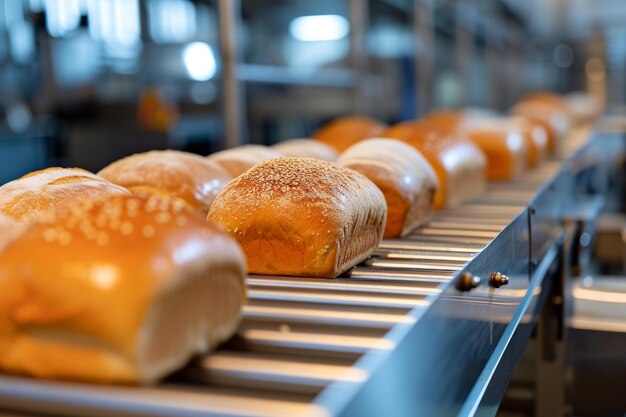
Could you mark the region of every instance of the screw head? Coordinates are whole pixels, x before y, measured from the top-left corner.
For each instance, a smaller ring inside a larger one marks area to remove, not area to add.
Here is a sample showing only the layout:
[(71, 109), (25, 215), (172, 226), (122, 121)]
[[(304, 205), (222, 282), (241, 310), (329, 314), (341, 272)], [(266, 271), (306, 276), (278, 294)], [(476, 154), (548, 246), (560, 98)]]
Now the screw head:
[(475, 276), (468, 272), (464, 272), (460, 277), (459, 284), (458, 282), (457, 288), (461, 291), (469, 291), (479, 286), (481, 282), (481, 277)]
[(508, 284), (509, 282), (509, 277), (499, 272), (494, 272), (490, 274), (489, 279), (489, 285), (495, 288), (499, 288), (500, 287)]

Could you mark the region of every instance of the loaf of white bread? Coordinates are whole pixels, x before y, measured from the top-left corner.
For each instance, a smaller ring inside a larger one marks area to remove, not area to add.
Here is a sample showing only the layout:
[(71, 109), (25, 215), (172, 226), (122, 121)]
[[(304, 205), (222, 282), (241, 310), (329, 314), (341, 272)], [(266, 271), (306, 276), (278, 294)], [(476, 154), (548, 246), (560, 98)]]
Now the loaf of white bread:
[(218, 196), (209, 212), (208, 219), (222, 226), (242, 247), (246, 255), (249, 273), (257, 274), (326, 277), (336, 277), (369, 256), (381, 241), (386, 223), (386, 204), (383, 194), (371, 181), (356, 171), (340, 167), (332, 163), (315, 159), (283, 157), (262, 162), (235, 179)]
[(234, 178), (240, 175), (257, 164), (270, 159), (281, 157), (282, 155), (279, 151), (270, 147), (259, 145), (246, 145), (228, 149), (214, 153), (208, 156), (208, 159), (218, 164), (223, 168)]
[(384, 234), (384, 238), (395, 238), (405, 236), (429, 218), (434, 202), (434, 198), (437, 188), (437, 178), (428, 161), (413, 147), (396, 139), (375, 138), (365, 140), (357, 143), (343, 152), (338, 161), (339, 165), (359, 172), (367, 177), (383, 192), (387, 205), (387, 220)]
[(320, 141), (311, 139), (302, 138), (300, 139), (294, 139), (283, 141), (273, 145), (273, 148), (278, 151), (284, 156), (291, 157), (311, 158), (324, 160), (332, 162), (337, 160), (339, 153), (332, 147)]
[(83, 198), (90, 199), (102, 197), (121, 195), (130, 195), (129, 191), (85, 170), (78, 168), (60, 168), (54, 167), (30, 173), (18, 179), (5, 184), (0, 187), (0, 213), (20, 222), (27, 222), (40, 215), (71, 204), (74, 200)]
[(171, 150), (164, 151), (152, 151), (133, 155), (114, 162), (99, 172), (100, 176), (111, 182), (126, 188), (136, 195), (145, 194), (154, 194), (182, 200), (195, 210), (205, 215), (218, 194), (232, 178), (220, 165), (205, 158), (191, 153)]
[(96, 200), (82, 200), (68, 208), (48, 212), (34, 220), (0, 252), (0, 367), (1, 371), (44, 378), (112, 383), (152, 383), (184, 365), (193, 355), (203, 352), (230, 337), (238, 326), (245, 291), (244, 282), (245, 264), (243, 255), (236, 242), (181, 202), (152, 196), (147, 199), (120, 195)]

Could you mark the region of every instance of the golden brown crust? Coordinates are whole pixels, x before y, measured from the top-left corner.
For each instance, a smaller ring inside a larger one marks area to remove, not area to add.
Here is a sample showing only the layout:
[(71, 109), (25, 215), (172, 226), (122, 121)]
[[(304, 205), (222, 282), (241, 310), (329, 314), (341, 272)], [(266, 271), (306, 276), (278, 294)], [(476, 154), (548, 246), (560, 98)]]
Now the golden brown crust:
[(380, 137), (382, 132), (388, 127), (379, 121), (370, 117), (358, 115), (337, 118), (318, 129), (312, 136), (315, 139), (325, 143), (336, 149), (337, 151), (342, 152), (354, 144), (362, 140), (370, 138)]
[(384, 197), (374, 184), (361, 174), (328, 162), (313, 159), (284, 157), (263, 162), (232, 181), (217, 198), (209, 213), (208, 218), (220, 225), (238, 241), (246, 254), (249, 272), (259, 274), (328, 277), (335, 277), (370, 255), (382, 238), (386, 217), (386, 206)]
[(234, 179), (254, 166), (266, 160), (277, 158), (283, 156), (278, 150), (268, 147), (260, 145), (245, 145), (213, 153), (207, 157), (210, 160), (218, 164), (230, 174)]
[(11, 218), (0, 214), (0, 251), (12, 240), (16, 237), (22, 229), (22, 226)]
[(311, 158), (323, 160), (331, 162), (336, 161), (340, 154), (332, 147), (320, 141), (309, 139), (290, 139), (274, 145), (273, 148), (280, 152), (283, 156), (292, 157)]
[(547, 93), (537, 93), (525, 97), (511, 109), (511, 114), (524, 117), (536, 123), (540, 123), (547, 131), (548, 135), (548, 152), (553, 153), (559, 149), (560, 142), (568, 132), (571, 127), (572, 121), (567, 105), (561, 98), (553, 94)]
[(232, 178), (221, 166), (200, 156), (185, 152), (168, 150), (166, 151), (152, 151), (133, 155), (114, 162), (99, 172), (100, 176), (114, 183), (125, 187), (135, 194), (149, 193), (181, 199), (194, 209), (205, 215), (208, 211), (214, 199)]
[(129, 195), (130, 193), (124, 188), (111, 183), (103, 178), (80, 168), (60, 168), (54, 167), (30, 173), (16, 180), (3, 185), (0, 189), (0, 213), (10, 217), (20, 222), (26, 222), (43, 213), (63, 207), (79, 199), (91, 199), (119, 195)]
[(528, 152), (528, 145), (524, 138), (522, 130), (515, 124), (501, 118), (484, 118), (474, 119), (468, 118), (459, 126), (458, 134), (471, 140), (484, 152), (487, 159), (487, 179), (494, 181), (509, 181), (515, 179), (523, 170), (527, 164)]
[(475, 198), (481, 194), (485, 186), (486, 159), (484, 153), (472, 142), (451, 134), (447, 122), (442, 124), (425, 121), (411, 121), (399, 123), (393, 126), (382, 135), (383, 137), (399, 139), (416, 148), (429, 162), (437, 175), (439, 187), (435, 196), (435, 208), (439, 209), (454, 206), (464, 201)]
[(387, 221), (384, 234), (384, 238), (395, 238), (407, 235), (426, 220), (431, 212), (437, 187), (437, 178), (429, 163), (416, 149), (405, 143), (394, 139), (375, 139), (365, 140), (354, 145), (344, 152), (338, 161), (339, 165), (360, 172), (372, 181), (384, 194), (387, 204)]
[(244, 292), (244, 258), (235, 242), (181, 202), (154, 197), (144, 199), (128, 196), (116, 196), (106, 200), (88, 201), (42, 215), (0, 253), (0, 369), (45, 378), (84, 380), (97, 382), (150, 383), (184, 364), (191, 356), (212, 346), (230, 335), (237, 325)]

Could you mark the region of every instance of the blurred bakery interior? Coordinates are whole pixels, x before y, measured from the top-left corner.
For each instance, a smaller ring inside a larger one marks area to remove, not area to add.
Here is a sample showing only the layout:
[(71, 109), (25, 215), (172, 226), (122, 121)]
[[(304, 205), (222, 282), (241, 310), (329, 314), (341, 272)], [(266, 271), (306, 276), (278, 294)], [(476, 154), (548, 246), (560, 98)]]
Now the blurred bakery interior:
[[(322, 137), (322, 128), (343, 115), (368, 115), (387, 126), (377, 135), (411, 142), (395, 126), (408, 121), (454, 117), (454, 135), (480, 136), (483, 118), (543, 118), (520, 110), (533, 94), (547, 94), (567, 109), (568, 127), (558, 132), (560, 144), (540, 150), (536, 161), (514, 168), (481, 136), (472, 142), (485, 153), (488, 180), (482, 192), (457, 184), (458, 205), (450, 195), (414, 233), (384, 239), (370, 257), (349, 271), (331, 270), (334, 280), (252, 277), (248, 282), (248, 306), (236, 336), (214, 355), (137, 394), (132, 388), (34, 384), (27, 379), (0, 381), (0, 416), (154, 415), (485, 416), (626, 416), (626, 173), (626, 2), (622, 0), (0, 0), (0, 185), (47, 167), (79, 167), (95, 173), (126, 156), (156, 150), (179, 150), (203, 156), (249, 144), (274, 146), (288, 139)], [(346, 154), (338, 162), (353, 165)], [(0, 316), (0, 353), (3, 342)]]

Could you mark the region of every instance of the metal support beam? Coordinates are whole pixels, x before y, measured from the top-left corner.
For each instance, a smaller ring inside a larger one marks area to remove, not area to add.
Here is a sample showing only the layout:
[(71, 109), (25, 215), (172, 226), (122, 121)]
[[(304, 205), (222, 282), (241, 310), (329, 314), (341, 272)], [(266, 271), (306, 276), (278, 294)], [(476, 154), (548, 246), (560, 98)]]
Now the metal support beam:
[(225, 126), (226, 146), (230, 148), (247, 142), (245, 106), (245, 97), (243, 88), (238, 78), (239, 53), (237, 45), (237, 28), (240, 27), (241, 5), (241, 0), (219, 0), (218, 6), (221, 54), (222, 58), (222, 80), (223, 84), (222, 101)]
[(462, 86), (461, 106), (468, 106), (472, 101), (472, 77), (473, 61), (475, 50), (475, 30), (474, 26), (475, 22), (473, 12), (467, 3), (460, 1), (456, 3), (455, 36), (456, 69), (458, 77)]
[(434, 59), (434, 43), (435, 39), (434, 26), (434, 7), (431, 0), (416, 0), (414, 12), (415, 50), (415, 88), (416, 110), (418, 117), (424, 115), (431, 109)]
[(366, 90), (366, 83), (368, 72), (365, 35), (368, 19), (368, 1), (364, 0), (349, 0), (350, 39), (350, 56), (354, 79), (353, 102), (353, 109), (355, 113), (369, 113)]

